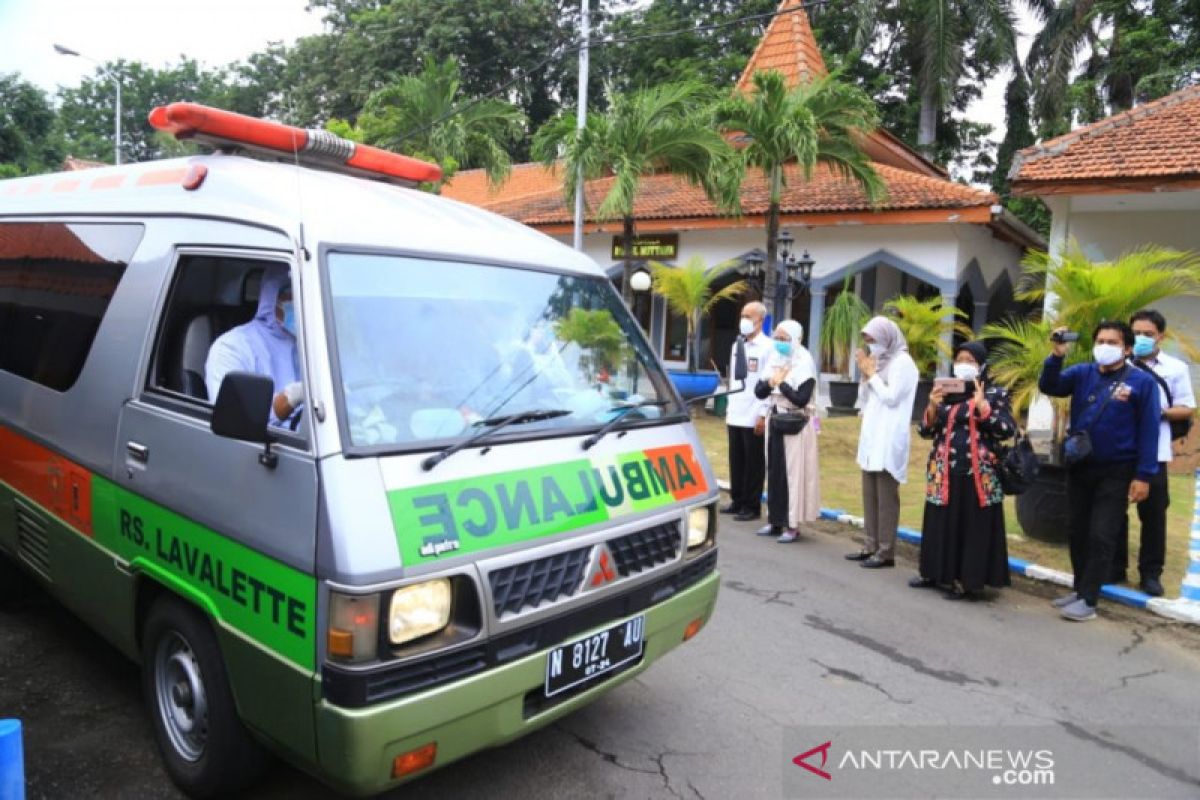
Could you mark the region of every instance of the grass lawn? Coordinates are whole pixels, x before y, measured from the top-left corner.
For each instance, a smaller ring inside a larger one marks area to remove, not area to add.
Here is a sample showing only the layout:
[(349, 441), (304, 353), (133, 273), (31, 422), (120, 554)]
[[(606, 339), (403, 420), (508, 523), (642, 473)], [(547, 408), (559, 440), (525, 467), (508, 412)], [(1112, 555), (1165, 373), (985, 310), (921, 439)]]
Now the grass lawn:
[[(860, 420), (856, 418), (821, 418), (820, 423), (821, 507), (841, 509), (856, 516), (862, 513), (860, 472), (856, 462), (857, 444)], [(1190, 474), (1170, 476), (1171, 506), (1168, 513), (1167, 557), (1162, 581), (1168, 597), (1177, 597), (1188, 562), (1189, 530), (1192, 516), (1193, 478)], [(1013, 497), (1004, 499), (1010, 555), (1047, 567), (1072, 572), (1066, 545), (1056, 545), (1026, 538), (1017, 522)], [(901, 525), (920, 530), (924, 503), (924, 471), (931, 443), (918, 437), (914, 429), (907, 483), (901, 486)], [(699, 411), (694, 414), (696, 426), (717, 476), (728, 480), (727, 438), (723, 419)], [(1136, 582), (1139, 526), (1132, 511), (1128, 576)]]

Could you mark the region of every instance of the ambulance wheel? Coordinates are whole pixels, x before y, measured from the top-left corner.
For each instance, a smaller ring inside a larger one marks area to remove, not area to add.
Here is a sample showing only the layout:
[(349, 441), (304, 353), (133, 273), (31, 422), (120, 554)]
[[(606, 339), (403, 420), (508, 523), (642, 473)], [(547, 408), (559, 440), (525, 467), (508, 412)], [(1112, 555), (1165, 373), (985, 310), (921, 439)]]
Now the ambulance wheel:
[(158, 746), (170, 777), (180, 789), (193, 798), (218, 798), (240, 793), (258, 777), (264, 764), (263, 752), (239, 720), (220, 651), (210, 624), (195, 608), (169, 596), (156, 600), (147, 617), (142, 642), (142, 681), (145, 700), (152, 717)]

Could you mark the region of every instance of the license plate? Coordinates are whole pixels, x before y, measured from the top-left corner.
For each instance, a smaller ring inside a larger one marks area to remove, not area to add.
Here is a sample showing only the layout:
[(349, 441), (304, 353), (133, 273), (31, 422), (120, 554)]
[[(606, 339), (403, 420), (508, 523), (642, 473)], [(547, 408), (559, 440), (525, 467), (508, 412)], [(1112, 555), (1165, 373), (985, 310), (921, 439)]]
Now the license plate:
[(640, 657), (644, 647), (644, 616), (638, 616), (606, 630), (560, 646), (548, 653), (545, 684), (545, 696), (550, 697), (596, 679), (609, 672)]

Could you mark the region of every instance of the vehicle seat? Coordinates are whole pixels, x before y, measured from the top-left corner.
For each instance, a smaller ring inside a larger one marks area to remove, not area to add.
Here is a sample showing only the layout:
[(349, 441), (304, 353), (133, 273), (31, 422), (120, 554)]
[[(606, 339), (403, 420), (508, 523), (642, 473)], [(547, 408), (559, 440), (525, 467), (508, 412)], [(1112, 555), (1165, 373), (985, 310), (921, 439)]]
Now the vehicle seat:
[(208, 401), (205, 379), (205, 365), (210, 347), (214, 339), (214, 322), (211, 316), (203, 313), (192, 318), (186, 326), (183, 337), (182, 352), (179, 364), (180, 373), (179, 384), (183, 393), (191, 397)]

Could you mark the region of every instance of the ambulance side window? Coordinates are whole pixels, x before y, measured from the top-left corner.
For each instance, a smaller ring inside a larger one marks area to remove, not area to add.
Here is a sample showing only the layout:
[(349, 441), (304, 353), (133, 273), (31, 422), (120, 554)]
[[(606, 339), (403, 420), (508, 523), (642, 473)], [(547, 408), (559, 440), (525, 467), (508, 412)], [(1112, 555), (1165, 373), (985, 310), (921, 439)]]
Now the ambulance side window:
[(166, 306), (159, 328), (146, 388), (151, 392), (167, 394), (178, 400), (187, 399), (194, 406), (210, 405), (215, 399), (207, 395), (205, 365), (212, 343), (224, 333), (251, 320), (257, 308), (259, 286), (263, 272), (269, 266), (281, 262), (235, 256), (183, 255), (178, 262)]
[(110, 301), (143, 234), (143, 225), (49, 222), (0, 223), (0, 369), (63, 393), (72, 387), (80, 375)]

